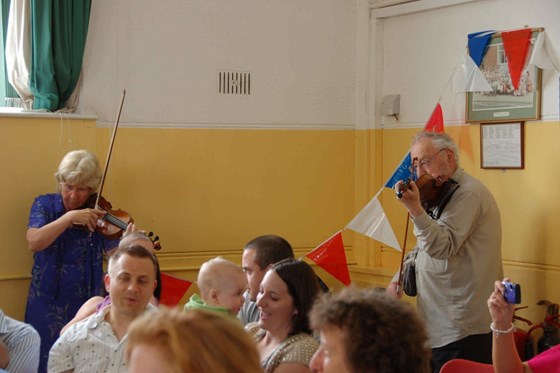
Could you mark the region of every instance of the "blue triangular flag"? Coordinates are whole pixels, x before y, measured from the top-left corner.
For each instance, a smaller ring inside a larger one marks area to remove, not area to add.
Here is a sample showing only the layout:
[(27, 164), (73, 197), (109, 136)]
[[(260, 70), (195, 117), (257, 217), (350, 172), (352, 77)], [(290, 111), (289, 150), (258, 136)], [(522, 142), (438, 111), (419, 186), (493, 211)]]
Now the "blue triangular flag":
[(414, 175), (412, 168), (411, 160), (410, 151), (409, 151), (404, 158), (399, 166), (394, 172), (390, 179), (386, 182), (385, 187), (389, 188), (393, 188), (396, 183), (401, 180), (405, 180), (410, 177), (413, 177)]
[(469, 53), (471, 57), (478, 67), (480, 66), (490, 40), (495, 31), (491, 30), (487, 30), (489, 31), (484, 31), (468, 34), (468, 45)]

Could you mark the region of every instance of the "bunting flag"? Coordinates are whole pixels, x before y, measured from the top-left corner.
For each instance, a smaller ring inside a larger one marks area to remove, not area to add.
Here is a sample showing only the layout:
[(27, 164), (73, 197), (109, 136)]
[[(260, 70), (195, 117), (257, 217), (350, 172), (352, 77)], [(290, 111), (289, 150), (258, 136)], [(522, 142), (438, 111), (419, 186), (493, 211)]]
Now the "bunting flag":
[(424, 131), (440, 132), (440, 133), (444, 132), (444, 125), (442, 109), (440, 104), (438, 101), (438, 103), (434, 109), (428, 121), (425, 125), (424, 127)]
[(160, 299), (160, 303), (169, 307), (176, 306), (190, 287), (193, 282), (175, 277), (161, 272), (162, 291)]
[(453, 92), (457, 93), (462, 92), (489, 92), (493, 91), (485, 76), (480, 70), (471, 57), (465, 52), (459, 63), (454, 70), (451, 81)]
[(321, 244), (307, 255), (306, 256), (341, 282), (347, 286), (351, 284), (346, 257), (342, 237), (342, 232), (338, 231), (338, 232)]
[(514, 90), (519, 89), (519, 83), (525, 63), (529, 46), (532, 30), (529, 28), (512, 31), (505, 31), (501, 33), (503, 43), (504, 51), (507, 57), (510, 76)]
[(472, 59), (476, 66), (480, 66), (487, 49), (489, 43), (491, 38), (495, 31), (484, 31), (468, 34), (468, 47), (469, 53)]
[(541, 69), (548, 70), (554, 70), (559, 71), (555, 63), (551, 59), (546, 47), (545, 40), (545, 31), (539, 33), (535, 42), (531, 56), (528, 65), (535, 65)]
[(405, 156), (393, 174), (385, 184), (385, 187), (389, 188), (393, 188), (396, 183), (401, 180), (405, 180), (408, 178), (414, 178), (414, 173), (412, 167), (411, 161), (410, 150)]
[[(410, 152), (410, 150), (405, 156), (399, 165), (384, 186), (388, 188), (393, 188), (396, 183), (401, 180), (405, 180), (408, 178), (414, 178), (415, 176), (412, 167)], [(444, 132), (444, 128), (443, 113), (439, 102), (434, 109), (431, 116), (427, 122), (424, 127), (424, 131)]]
[(345, 228), (350, 229), (374, 239), (401, 252), (401, 248), (392, 229), (384, 211), (377, 197), (379, 193), (378, 192), (370, 201), (353, 219)]

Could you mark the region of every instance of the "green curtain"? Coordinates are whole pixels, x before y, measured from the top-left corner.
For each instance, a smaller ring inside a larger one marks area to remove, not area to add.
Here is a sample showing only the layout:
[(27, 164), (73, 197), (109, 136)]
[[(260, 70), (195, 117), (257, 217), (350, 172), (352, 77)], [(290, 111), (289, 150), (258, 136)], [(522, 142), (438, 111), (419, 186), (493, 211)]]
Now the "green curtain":
[(30, 88), (34, 95), (33, 108), (55, 111), (64, 107), (68, 99), (76, 87), (80, 75), (87, 34), (91, 5), (91, 0), (73, 0), (69, 1), (51, 0), (31, 0), (31, 24), (32, 54)]

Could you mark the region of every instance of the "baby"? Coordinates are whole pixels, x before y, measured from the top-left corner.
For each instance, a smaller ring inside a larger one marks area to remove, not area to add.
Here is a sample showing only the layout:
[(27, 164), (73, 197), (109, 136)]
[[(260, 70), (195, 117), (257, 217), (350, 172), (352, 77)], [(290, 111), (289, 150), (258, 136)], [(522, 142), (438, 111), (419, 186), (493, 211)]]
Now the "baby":
[(198, 276), (197, 281), (200, 292), (200, 296), (194, 294), (186, 304), (184, 309), (186, 310), (195, 308), (224, 313), (228, 313), (233, 316), (237, 315), (244, 302), (243, 295), (247, 288), (247, 282), (245, 274), (240, 266), (229, 260), (219, 257), (217, 257), (202, 264)]

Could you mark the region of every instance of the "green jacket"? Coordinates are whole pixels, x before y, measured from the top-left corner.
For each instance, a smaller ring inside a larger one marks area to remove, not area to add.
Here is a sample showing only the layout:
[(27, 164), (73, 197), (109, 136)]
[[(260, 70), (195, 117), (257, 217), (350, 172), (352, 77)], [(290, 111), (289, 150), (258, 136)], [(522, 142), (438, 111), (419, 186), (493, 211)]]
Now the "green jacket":
[(198, 294), (193, 294), (187, 303), (185, 304), (184, 309), (186, 311), (190, 309), (198, 309), (230, 315), (229, 309), (223, 307), (207, 305)]

